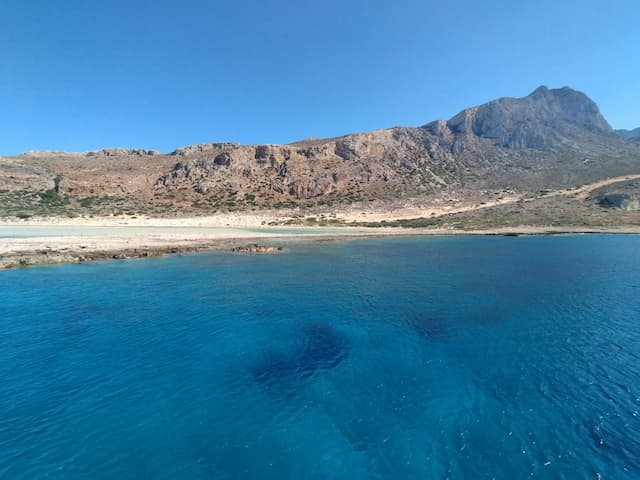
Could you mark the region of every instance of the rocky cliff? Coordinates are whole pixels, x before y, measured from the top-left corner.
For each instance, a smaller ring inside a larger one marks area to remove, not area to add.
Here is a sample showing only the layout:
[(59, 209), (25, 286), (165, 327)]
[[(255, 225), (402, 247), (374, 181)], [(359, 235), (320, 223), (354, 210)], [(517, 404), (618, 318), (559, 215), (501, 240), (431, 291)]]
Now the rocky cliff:
[(385, 200), (429, 195), (446, 190), (507, 188), (527, 191), (574, 186), (607, 177), (640, 172), (640, 144), (630, 141), (633, 137), (613, 130), (599, 112), (597, 105), (584, 94), (566, 87), (558, 89), (539, 88), (524, 98), (504, 98), (464, 110), (447, 121), (439, 120), (414, 128), (401, 127), (328, 139), (303, 141), (288, 145), (242, 145), (234, 143), (214, 143), (186, 146), (168, 154), (142, 149), (108, 149), (80, 154), (57, 152), (32, 152), (8, 159), (0, 159), (0, 188), (11, 191), (52, 189), (54, 185), (58, 193), (73, 202), (87, 202), (91, 199), (109, 197), (162, 206), (164, 211), (195, 207), (204, 210), (269, 206), (348, 203), (358, 200)]
[(360, 198), (421, 195), (456, 186), (537, 188), (566, 186), (599, 178), (638, 170), (639, 149), (616, 136), (594, 102), (585, 95), (566, 87), (553, 90), (542, 86), (525, 98), (504, 98), (462, 111), (448, 121), (436, 121), (419, 128), (395, 128), (332, 139), (301, 142), (285, 146), (275, 145), (245, 146), (234, 144), (210, 144), (187, 147), (173, 153), (182, 157), (171, 171), (158, 179), (157, 188), (172, 188), (186, 186), (203, 195), (245, 192), (263, 197), (273, 196), (287, 199), (304, 200), (326, 196)]
[(612, 129), (599, 112), (597, 105), (582, 93), (566, 87), (554, 90), (541, 86), (525, 98), (502, 98), (474, 108), (464, 110), (447, 122), (447, 126), (456, 134), (472, 134), (479, 137), (492, 140), (497, 145), (514, 149), (532, 148), (545, 150), (560, 146), (574, 140), (581, 140), (585, 134), (608, 134)]

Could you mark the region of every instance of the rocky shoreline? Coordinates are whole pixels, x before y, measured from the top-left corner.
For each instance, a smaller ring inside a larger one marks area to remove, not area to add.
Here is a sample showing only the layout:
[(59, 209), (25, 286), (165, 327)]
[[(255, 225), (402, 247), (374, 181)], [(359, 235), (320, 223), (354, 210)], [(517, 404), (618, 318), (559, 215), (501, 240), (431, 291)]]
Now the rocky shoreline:
[(164, 248), (119, 250), (117, 251), (113, 250), (82, 252), (78, 251), (57, 251), (43, 250), (31, 252), (20, 252), (3, 256), (0, 260), (0, 269), (6, 269), (42, 265), (49, 265), (75, 263), (82, 263), (94, 261), (115, 259), (120, 260), (135, 258), (147, 258), (158, 257), (170, 254), (196, 252), (202, 249), (199, 247), (170, 247)]
[(245, 245), (231, 248), (230, 251), (236, 253), (278, 253), (283, 251), (283, 247), (265, 245), (261, 245), (256, 243), (252, 243), (254, 244)]
[(82, 263), (103, 260), (126, 260), (138, 258), (147, 258), (162, 257), (168, 255), (209, 251), (224, 251), (232, 253), (265, 254), (279, 253), (284, 251), (283, 247), (254, 243), (238, 245), (238, 241), (224, 240), (206, 242), (190, 245), (171, 245), (156, 247), (95, 250), (86, 250), (82, 247), (76, 248), (67, 248), (59, 250), (43, 249), (28, 251), (11, 252), (0, 256), (0, 270), (41, 265), (53, 265), (71, 263)]
[(193, 253), (207, 251), (224, 251), (236, 253), (261, 254), (270, 254), (284, 252), (283, 247), (257, 244), (239, 245), (235, 242), (224, 241), (205, 243), (197, 245), (185, 245), (145, 248), (137, 248), (113, 250), (98, 250), (94, 251), (72, 250), (57, 251), (53, 250), (41, 250), (26, 252), (21, 252), (0, 256), (0, 269), (9, 269), (33, 266), (80, 263), (105, 260), (122, 260), (160, 257), (175, 254)]
[[(277, 229), (267, 234), (263, 233), (258, 239), (252, 232), (230, 231), (223, 235), (219, 233), (208, 237), (178, 236), (174, 233), (170, 234), (154, 231), (154, 235), (123, 237), (82, 237), (74, 236), (42, 237), (29, 239), (9, 238), (0, 238), (0, 270), (41, 265), (49, 265), (86, 262), (104, 260), (122, 260), (138, 258), (150, 258), (168, 255), (212, 251), (223, 251), (242, 254), (272, 254), (285, 252), (282, 241), (293, 242), (308, 241), (323, 243), (368, 238), (382, 238), (392, 236), (412, 236), (433, 235), (437, 236), (460, 235), (477, 235), (513, 237), (539, 235), (590, 234), (640, 234), (640, 227), (634, 226), (611, 228), (548, 227), (544, 228), (521, 226), (521, 227), (466, 231), (462, 230), (382, 228), (372, 228), (356, 231), (346, 229), (342, 232), (337, 233), (332, 229), (303, 235), (281, 233)], [(273, 245), (269, 239), (280, 239), (277, 245)]]

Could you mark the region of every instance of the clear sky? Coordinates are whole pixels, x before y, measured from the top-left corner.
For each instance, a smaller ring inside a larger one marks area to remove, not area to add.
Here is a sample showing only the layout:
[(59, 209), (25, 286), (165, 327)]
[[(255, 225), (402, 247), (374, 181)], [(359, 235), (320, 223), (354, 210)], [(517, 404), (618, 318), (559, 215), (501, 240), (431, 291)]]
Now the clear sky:
[(285, 143), (309, 137), (325, 137), (398, 125), (417, 126), (439, 118), (448, 118), (464, 108), (502, 96), (524, 96), (541, 84), (551, 87), (570, 86), (589, 94), (615, 129), (640, 127), (640, 0), (493, 0), (227, 0), (0, 0), (0, 153), (13, 154), (34, 148), (79, 151), (114, 146), (152, 148), (167, 152), (186, 144), (226, 140), (247, 143)]

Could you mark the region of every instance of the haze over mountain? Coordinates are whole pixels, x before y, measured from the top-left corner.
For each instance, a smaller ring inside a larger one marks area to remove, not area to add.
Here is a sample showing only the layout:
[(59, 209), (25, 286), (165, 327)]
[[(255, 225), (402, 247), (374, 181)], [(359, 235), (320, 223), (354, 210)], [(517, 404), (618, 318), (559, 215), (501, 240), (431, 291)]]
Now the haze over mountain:
[(600, 113), (597, 105), (584, 94), (567, 87), (556, 89), (540, 87), (524, 98), (501, 98), (482, 105), (465, 109), (447, 121), (437, 120), (420, 127), (398, 127), (328, 139), (310, 139), (287, 145), (243, 145), (232, 143), (213, 143), (186, 146), (168, 154), (142, 149), (108, 149), (86, 153), (28, 152), (16, 157), (4, 158), (0, 164), (0, 188), (7, 190), (52, 190), (72, 205), (124, 202), (133, 210), (179, 214), (183, 211), (275, 207), (299, 205), (342, 204), (358, 201), (421, 197), (443, 192), (507, 189), (526, 192), (571, 187), (615, 176), (640, 172), (640, 144), (631, 141), (635, 136), (614, 132)]

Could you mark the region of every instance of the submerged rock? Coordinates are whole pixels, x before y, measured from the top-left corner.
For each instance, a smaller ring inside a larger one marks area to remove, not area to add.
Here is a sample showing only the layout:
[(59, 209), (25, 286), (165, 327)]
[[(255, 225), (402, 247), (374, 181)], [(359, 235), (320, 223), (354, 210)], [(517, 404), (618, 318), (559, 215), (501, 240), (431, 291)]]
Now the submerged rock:
[(304, 326), (300, 340), (300, 347), (289, 353), (269, 352), (252, 370), (253, 377), (259, 383), (268, 383), (274, 380), (293, 380), (311, 376), (320, 370), (329, 370), (339, 365), (348, 356), (347, 343), (345, 338), (328, 325), (316, 323)]

